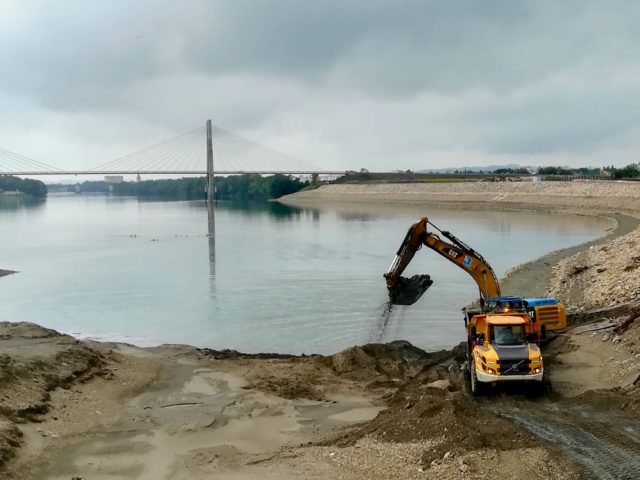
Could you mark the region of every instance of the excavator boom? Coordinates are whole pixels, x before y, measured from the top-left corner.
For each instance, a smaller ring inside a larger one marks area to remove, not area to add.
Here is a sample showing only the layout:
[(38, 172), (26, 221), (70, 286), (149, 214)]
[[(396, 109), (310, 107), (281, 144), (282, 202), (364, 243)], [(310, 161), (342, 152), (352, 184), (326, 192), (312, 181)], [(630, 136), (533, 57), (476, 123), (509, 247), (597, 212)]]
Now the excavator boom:
[[(479, 287), (481, 302), (488, 298), (500, 297), (500, 287), (495, 273), (482, 256), (449, 232), (440, 230), (425, 217), (410, 227), (399, 249), (393, 262), (385, 276), (392, 303), (408, 305), (416, 302), (432, 283), (429, 275), (418, 275), (408, 279), (401, 276), (413, 258), (416, 252), (424, 245), (433, 250), (471, 275)], [(440, 235), (427, 231), (430, 224)]]

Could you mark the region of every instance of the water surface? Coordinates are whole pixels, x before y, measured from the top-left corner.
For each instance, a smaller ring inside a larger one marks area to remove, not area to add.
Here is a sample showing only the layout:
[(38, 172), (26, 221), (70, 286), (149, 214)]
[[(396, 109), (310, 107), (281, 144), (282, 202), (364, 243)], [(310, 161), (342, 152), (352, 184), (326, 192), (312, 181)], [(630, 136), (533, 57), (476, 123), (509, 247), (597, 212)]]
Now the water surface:
[(477, 296), (477, 287), (467, 274), (425, 247), (417, 254), (406, 274), (429, 273), (436, 282), (416, 305), (401, 308), (383, 330), (381, 316), (387, 296), (383, 276), (409, 226), (425, 214), (438, 226), (450, 231), (483, 254), (499, 276), (514, 265), (554, 250), (594, 239), (611, 225), (603, 219), (546, 213), (471, 211), (438, 207), (425, 208), (372, 206), (328, 207), (324, 209), (298, 209), (274, 203), (247, 205), (220, 203), (216, 206), (216, 237), (207, 237), (207, 214), (205, 201), (153, 202), (120, 197), (53, 195), (44, 203), (0, 209), (0, 267), (21, 272), (0, 280), (0, 320), (35, 322), (67, 333), (140, 344), (181, 343), (251, 352), (330, 353), (358, 343), (403, 338), (425, 349), (448, 347), (464, 339), (461, 308)]

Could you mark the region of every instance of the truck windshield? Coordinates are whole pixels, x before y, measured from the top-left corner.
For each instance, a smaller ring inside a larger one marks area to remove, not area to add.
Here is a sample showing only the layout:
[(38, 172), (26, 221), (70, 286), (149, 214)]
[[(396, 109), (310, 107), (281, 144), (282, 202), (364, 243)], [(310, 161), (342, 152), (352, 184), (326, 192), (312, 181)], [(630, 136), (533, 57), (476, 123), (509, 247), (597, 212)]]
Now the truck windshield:
[(524, 330), (522, 325), (494, 325), (492, 328), (492, 342), (498, 345), (520, 345), (526, 343), (525, 339)]

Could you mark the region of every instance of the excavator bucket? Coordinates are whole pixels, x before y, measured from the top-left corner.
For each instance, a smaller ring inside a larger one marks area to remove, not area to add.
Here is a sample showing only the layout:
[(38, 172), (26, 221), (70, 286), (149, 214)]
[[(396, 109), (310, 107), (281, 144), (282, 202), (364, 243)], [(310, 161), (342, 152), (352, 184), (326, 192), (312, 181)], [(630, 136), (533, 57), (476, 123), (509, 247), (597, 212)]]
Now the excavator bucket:
[(389, 291), (390, 303), (398, 305), (411, 305), (415, 303), (433, 283), (429, 275), (415, 275), (411, 278), (399, 277), (398, 278), (394, 286), (388, 288)]

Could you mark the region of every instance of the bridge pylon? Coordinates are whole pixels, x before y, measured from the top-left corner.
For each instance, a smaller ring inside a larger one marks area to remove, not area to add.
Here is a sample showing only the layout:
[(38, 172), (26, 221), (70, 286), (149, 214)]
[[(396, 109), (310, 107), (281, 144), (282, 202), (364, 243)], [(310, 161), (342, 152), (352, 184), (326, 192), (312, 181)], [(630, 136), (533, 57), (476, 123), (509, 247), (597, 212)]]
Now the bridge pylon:
[(214, 171), (212, 137), (212, 124), (210, 118), (206, 123), (206, 140), (207, 162), (206, 190), (207, 192), (208, 224), (208, 235), (214, 235), (215, 231), (214, 203), (215, 199)]

